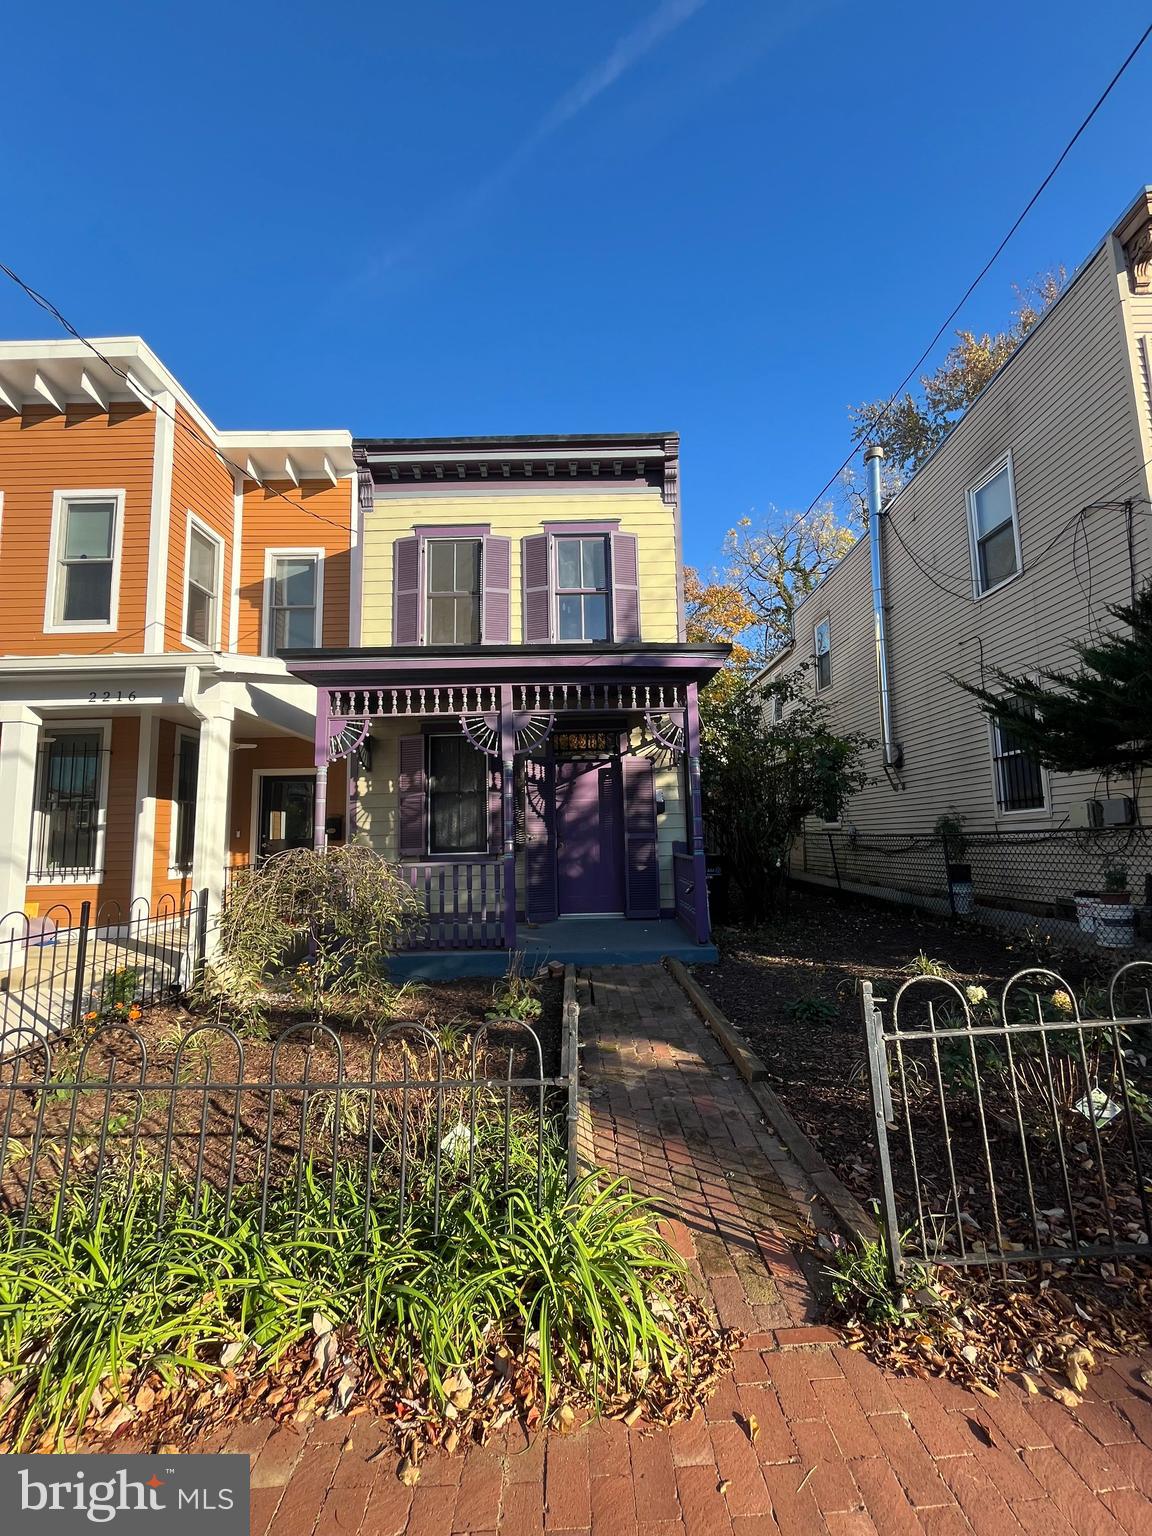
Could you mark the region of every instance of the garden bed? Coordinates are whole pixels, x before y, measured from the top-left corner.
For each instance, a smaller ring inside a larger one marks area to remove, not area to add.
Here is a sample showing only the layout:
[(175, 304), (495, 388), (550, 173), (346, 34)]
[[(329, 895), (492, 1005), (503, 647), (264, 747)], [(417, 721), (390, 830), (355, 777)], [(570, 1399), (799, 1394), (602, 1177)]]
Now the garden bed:
[[(772, 930), (724, 933), (720, 965), (696, 968), (700, 981), (765, 1062), (774, 1089), (847, 1186), (867, 1205), (880, 1195), (858, 982), (871, 980), (878, 998), (890, 1002), (898, 986), (917, 970), (946, 970), (959, 988), (990, 999), (972, 1007), (979, 1023), (999, 1022), (994, 1003), (1009, 975), (1028, 964), (1058, 967), (1079, 995), (1092, 990), (1099, 1010), (1101, 974), (1086, 970), (1084, 957), (1047, 954), (1042, 941), (1006, 943), (986, 934), (912, 912), (802, 893)], [(903, 1117), (905, 1101), (912, 1118), (930, 1252), (956, 1244), (955, 1208), (959, 1202), (970, 1249), (992, 1248), (996, 1218), (1009, 1250), (1034, 1245), (1027, 1179), (1042, 1215), (1041, 1242), (1067, 1245), (1069, 1234), (1068, 1202), (1036, 1037), (1024, 1035), (1016, 1043), (1013, 1071), (1006, 1071), (1002, 1039), (976, 1042), (980, 1095), (967, 1042), (942, 1041), (939, 1051), (951, 1142), (946, 1139), (932, 1050), (924, 1041), (903, 1047), (904, 1077), (894, 1054), (890, 1059), (898, 1126), (889, 1138), (900, 1220), (911, 1227), (916, 1206)], [(1148, 1242), (1123, 1120), (1102, 1131), (1108, 1159), (1107, 1211), (1088, 1117), (1070, 1108), (1062, 1118), (1073, 1210), (1081, 1233), (1107, 1241), (1110, 1214), (1119, 1242)], [(1069, 1063), (1065, 1098), (1073, 1106), (1084, 1092), (1077, 1037), (1070, 1032), (1047, 1036), (1053, 1067)], [(1152, 1164), (1146, 1059), (1129, 1060), (1129, 1084), (1147, 1171)], [(910, 995), (901, 1027), (925, 1027), (927, 995), (964, 1017), (956, 994), (931, 980), (917, 984), (918, 1006)], [(1116, 1091), (1115, 1063), (1100, 1033), (1088, 1045), (1089, 1067)], [(1022, 1157), (1016, 1096), (1021, 1098), (1031, 1168)], [(961, 1192), (960, 1202), (950, 1198), (950, 1157)], [(992, 1199), (986, 1163), (991, 1155), (999, 1212)], [(1070, 1008), (1071, 996), (1057, 991), (1052, 1000)], [(982, 1121), (987, 1126), (991, 1151), (984, 1147)]]

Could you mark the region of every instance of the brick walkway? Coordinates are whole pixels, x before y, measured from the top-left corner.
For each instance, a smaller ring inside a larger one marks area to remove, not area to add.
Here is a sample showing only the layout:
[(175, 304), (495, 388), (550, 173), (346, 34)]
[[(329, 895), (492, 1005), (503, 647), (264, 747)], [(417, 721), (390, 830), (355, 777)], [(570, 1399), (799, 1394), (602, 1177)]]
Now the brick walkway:
[(673, 1234), (723, 1319), (750, 1334), (733, 1374), (698, 1418), (662, 1433), (610, 1423), (526, 1446), (512, 1438), (461, 1457), (428, 1460), (415, 1491), (400, 1486), (391, 1459), (366, 1460), (381, 1440), (366, 1419), (328, 1421), (303, 1436), (286, 1429), (240, 1426), (220, 1448), (253, 1455), (253, 1536), (469, 1536), (591, 1532), (593, 1536), (987, 1536), (1148, 1536), (1152, 1529), (1152, 1396), (1133, 1361), (1106, 1368), (1076, 1412), (1008, 1386), (994, 1401), (940, 1383), (893, 1379), (810, 1323), (809, 1296), (790, 1241), (822, 1218), (810, 1191), (721, 1052), (664, 970), (591, 971), (581, 982), (583, 1057), (596, 1157), (662, 1202)]

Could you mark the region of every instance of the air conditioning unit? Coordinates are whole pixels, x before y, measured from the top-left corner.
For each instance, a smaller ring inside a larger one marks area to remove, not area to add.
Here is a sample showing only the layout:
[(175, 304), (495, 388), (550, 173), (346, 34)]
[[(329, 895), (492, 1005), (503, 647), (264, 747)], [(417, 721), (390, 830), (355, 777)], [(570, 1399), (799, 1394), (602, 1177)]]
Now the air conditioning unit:
[(1133, 800), (1126, 796), (1111, 797), (1087, 800), (1084, 805), (1087, 826), (1093, 828), (1101, 828), (1133, 825), (1135, 818), (1135, 810)]

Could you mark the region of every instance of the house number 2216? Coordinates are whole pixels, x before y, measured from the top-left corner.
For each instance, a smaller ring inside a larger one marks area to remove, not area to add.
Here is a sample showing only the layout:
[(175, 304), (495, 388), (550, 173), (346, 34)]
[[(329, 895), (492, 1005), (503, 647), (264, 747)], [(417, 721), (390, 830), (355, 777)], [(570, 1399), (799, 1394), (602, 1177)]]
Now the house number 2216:
[(130, 702), (136, 700), (136, 693), (134, 689), (129, 691), (119, 689), (115, 690), (90, 690), (88, 696), (89, 704), (116, 702)]

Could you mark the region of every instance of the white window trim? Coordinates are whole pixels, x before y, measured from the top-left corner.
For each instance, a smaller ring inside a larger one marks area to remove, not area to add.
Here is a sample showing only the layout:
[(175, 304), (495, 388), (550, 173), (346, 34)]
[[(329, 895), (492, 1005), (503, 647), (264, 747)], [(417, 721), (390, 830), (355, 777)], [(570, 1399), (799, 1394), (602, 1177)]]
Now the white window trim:
[(323, 642), (323, 584), (324, 564), (326, 551), (322, 547), (276, 547), (266, 549), (263, 581), (262, 654), (270, 657), (275, 655), (273, 628), (274, 563), (278, 558), (312, 558), (316, 563), (315, 609), (316, 613), (313, 645), (319, 647)]
[[(967, 488), (966, 494), (969, 534), (971, 570), (974, 600), (981, 601), (1004, 588), (1023, 574), (1023, 562), (1021, 548), (1018, 512), (1015, 490), (1014, 462), (1010, 448), (977, 480)], [(1012, 529), (1016, 561), (1016, 571), (989, 587), (982, 589), (980, 585), (978, 542), (975, 496), (1007, 467)]]
[[(833, 685), (834, 678), (831, 649), (831, 633), (830, 614), (826, 616), (813, 625), (813, 675), (814, 691), (818, 693), (827, 692)], [(827, 684), (821, 684), (819, 678), (819, 658), (820, 654), (818, 639), (819, 633), (822, 629), (827, 631), (828, 643), (826, 654), (828, 658), (828, 680)]]
[[(124, 517), (125, 489), (70, 489), (54, 491), (48, 561), (44, 622), (44, 634), (114, 633), (118, 630), (118, 611)], [(115, 505), (112, 551), (109, 618), (107, 622), (79, 621), (67, 622), (57, 619), (62, 588), (60, 562), (65, 514), (69, 503), (81, 501), (112, 501)]]
[[(203, 652), (214, 652), (221, 648), (222, 617), (224, 602), (224, 566), (225, 540), (201, 518), (189, 509), (186, 514), (186, 528), (183, 575), (180, 597), (181, 607), (181, 640), (183, 645), (190, 649)], [(206, 644), (188, 635), (186, 629), (188, 604), (187, 600), (190, 575), (190, 551), (193, 528), (215, 544), (217, 550), (215, 608), (213, 619), (213, 633), (210, 643)]]
[(177, 727), (173, 750), (170, 801), (171, 806), (168, 863), (168, 879), (190, 879), (193, 867), (191, 863), (186, 867), (179, 866), (176, 859), (178, 822), (177, 811), (177, 797), (179, 784), (180, 747), (183, 740), (195, 741), (199, 750), (199, 732), (183, 727)]
[[(610, 535), (576, 531), (562, 532), (549, 531), (549, 553), (552, 632), (556, 643), (577, 646), (594, 646), (614, 643), (615, 637), (614, 573), (612, 565), (613, 548)], [(563, 540), (586, 540), (601, 539), (605, 550), (605, 586), (607, 638), (603, 641), (584, 638), (561, 640), (559, 635), (560, 623), (560, 600), (563, 595), (591, 595), (593, 589), (560, 589), (558, 579), (558, 541)]]
[(1023, 819), (1049, 818), (1052, 810), (1050, 776), (1043, 764), (1039, 765), (1040, 781), (1044, 798), (1043, 806), (1012, 810), (1001, 807), (997, 742), (997, 723), (991, 716), (986, 716), (987, 723), (992, 785), (992, 806), (994, 819), (1017, 821)]
[[(436, 543), (448, 543), (473, 542), (479, 544), (479, 585), (477, 594), (480, 637), (480, 644), (484, 644), (485, 602), (485, 535), (430, 534), (420, 536), (420, 595), (422, 604), (421, 623), (422, 645), (432, 644), (428, 637), (430, 628), (429, 617), (431, 599), (433, 595), (430, 589), (430, 547)], [(459, 642), (456, 648), (462, 648), (471, 642)]]
[[(108, 797), (111, 772), (111, 719), (70, 718), (66, 719), (45, 719), (38, 743), (38, 761), (34, 794), (32, 836), (29, 848), (28, 867), (28, 883), (37, 886), (82, 886), (102, 883), (104, 871)], [(47, 746), (47, 739), (58, 731), (98, 731), (100, 735), (100, 762), (95, 864), (86, 871), (71, 871), (66, 875), (53, 875), (33, 872), (33, 859), (37, 848), (42, 846), (44, 811), (40, 808), (46, 759), (42, 750)]]

